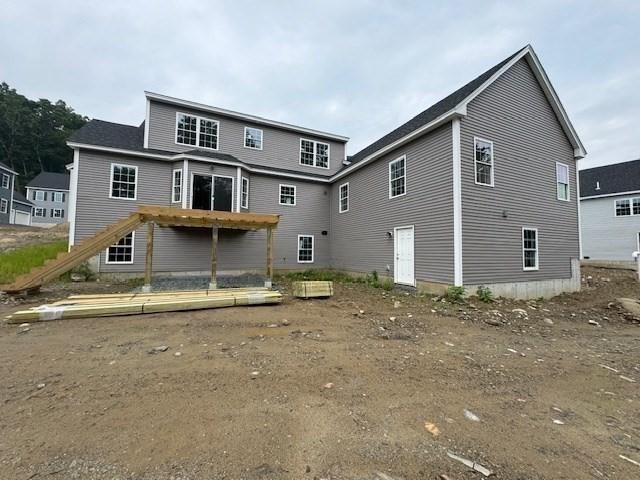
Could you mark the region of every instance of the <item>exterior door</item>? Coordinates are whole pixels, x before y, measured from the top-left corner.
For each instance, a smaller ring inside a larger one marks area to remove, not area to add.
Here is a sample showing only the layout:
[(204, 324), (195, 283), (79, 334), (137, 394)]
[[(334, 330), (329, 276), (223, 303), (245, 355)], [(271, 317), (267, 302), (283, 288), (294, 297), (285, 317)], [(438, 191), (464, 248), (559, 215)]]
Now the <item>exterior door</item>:
[(31, 221), (30, 223), (31, 218), (29, 213), (16, 210), (14, 210), (14, 223), (20, 225), (30, 225)]
[(191, 208), (193, 209), (212, 210), (212, 175), (203, 175), (193, 174), (192, 189)]
[(414, 265), (414, 226), (398, 227), (394, 229), (394, 281), (399, 284), (415, 286)]
[(213, 210), (224, 211), (232, 211), (233, 187), (233, 179), (229, 177), (214, 176), (213, 206)]

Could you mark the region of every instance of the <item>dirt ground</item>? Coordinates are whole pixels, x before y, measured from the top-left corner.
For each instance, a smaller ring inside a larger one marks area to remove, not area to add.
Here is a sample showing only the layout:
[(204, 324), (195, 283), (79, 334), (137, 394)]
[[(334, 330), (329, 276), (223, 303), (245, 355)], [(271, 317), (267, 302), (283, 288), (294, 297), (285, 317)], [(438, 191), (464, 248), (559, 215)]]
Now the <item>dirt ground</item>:
[[(585, 269), (585, 291), (540, 302), (499, 301), (488, 306), (472, 299), (468, 304), (458, 305), (402, 292), (385, 292), (358, 285), (337, 285), (333, 299), (306, 301), (286, 297), (281, 306), (243, 307), (193, 312), (34, 323), (27, 327), (0, 325), (0, 479), (406, 479), (476, 479), (484, 477), (447, 456), (449, 451), (490, 468), (498, 479), (640, 479), (640, 467), (619, 456), (640, 462), (640, 328), (614, 304), (616, 296), (640, 297), (640, 287), (631, 272)], [(67, 294), (73, 289), (112, 291), (118, 286), (97, 284), (58, 286), (26, 301), (30, 305)], [(18, 307), (13, 298), (0, 307), (2, 317)], [(166, 352), (151, 353), (156, 346), (169, 346)]]
[(59, 240), (66, 240), (68, 236), (68, 224), (63, 224), (50, 228), (46, 228), (30, 226), (12, 225), (4, 225), (0, 226), (0, 252), (13, 249), (19, 247), (23, 247), (31, 245), (58, 241)]

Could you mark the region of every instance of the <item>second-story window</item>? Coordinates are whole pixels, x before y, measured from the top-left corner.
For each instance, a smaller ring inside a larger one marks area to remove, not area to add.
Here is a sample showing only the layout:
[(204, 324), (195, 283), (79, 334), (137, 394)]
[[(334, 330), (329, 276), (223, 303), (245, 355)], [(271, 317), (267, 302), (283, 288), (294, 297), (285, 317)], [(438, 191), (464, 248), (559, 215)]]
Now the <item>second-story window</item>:
[(300, 164), (322, 168), (329, 168), (329, 145), (325, 143), (313, 141), (314, 140), (301, 139), (300, 144)]
[(2, 174), (2, 188), (7, 189), (9, 189), (10, 181), (10, 176), (7, 174)]
[(569, 186), (569, 168), (567, 165), (560, 163), (556, 163), (556, 169), (557, 191), (557, 199), (567, 201), (570, 199)]
[(219, 122), (217, 121), (188, 114), (177, 113), (176, 136), (176, 143), (181, 144), (194, 146), (211, 149), (218, 150)]
[(177, 203), (181, 202), (182, 192), (182, 173), (183, 173), (181, 169), (173, 170), (172, 193), (172, 202)]
[(296, 185), (286, 185), (280, 184), (279, 202), (281, 205), (285, 205), (296, 206)]
[(342, 184), (339, 188), (339, 212), (342, 213), (349, 211), (349, 182)]
[(36, 201), (46, 201), (47, 197), (46, 192), (44, 191), (43, 191), (38, 190), (34, 191), (33, 199)]
[(249, 182), (248, 178), (242, 176), (241, 181), (241, 208), (249, 209)]
[(615, 216), (625, 216), (640, 215), (640, 197), (635, 197), (633, 198), (629, 199), (615, 200)]
[(197, 142), (197, 117), (183, 114), (178, 114), (177, 119), (177, 133), (176, 142), (182, 144), (191, 145), (195, 146)]
[(406, 157), (403, 156), (389, 163), (389, 197), (392, 198), (404, 195), (406, 192)]
[(493, 186), (494, 184), (494, 167), (493, 143), (489, 141), (483, 140), (478, 138), (474, 138), (474, 154), (475, 176), (475, 183), (480, 185)]
[(110, 198), (114, 198), (134, 200), (136, 199), (137, 175), (137, 167), (133, 166), (118, 164), (111, 164), (111, 183)]
[(53, 195), (53, 201), (57, 203), (63, 203), (65, 199), (65, 197), (64, 192), (54, 192)]
[(262, 150), (263, 138), (263, 131), (260, 129), (249, 127), (245, 127), (244, 132), (244, 146), (247, 148)]

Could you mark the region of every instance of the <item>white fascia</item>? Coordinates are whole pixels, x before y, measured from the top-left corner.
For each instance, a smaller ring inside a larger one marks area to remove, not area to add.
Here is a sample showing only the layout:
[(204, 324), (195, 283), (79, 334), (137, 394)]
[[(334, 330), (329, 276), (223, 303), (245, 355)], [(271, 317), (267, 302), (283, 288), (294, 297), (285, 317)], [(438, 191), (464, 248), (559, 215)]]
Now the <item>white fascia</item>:
[(453, 231), (454, 251), (454, 286), (463, 286), (462, 236), (462, 197), (461, 174), (461, 122), (459, 118), (455, 118), (452, 122), (452, 142), (453, 162), (452, 166), (453, 180), (453, 214), (454, 227)]

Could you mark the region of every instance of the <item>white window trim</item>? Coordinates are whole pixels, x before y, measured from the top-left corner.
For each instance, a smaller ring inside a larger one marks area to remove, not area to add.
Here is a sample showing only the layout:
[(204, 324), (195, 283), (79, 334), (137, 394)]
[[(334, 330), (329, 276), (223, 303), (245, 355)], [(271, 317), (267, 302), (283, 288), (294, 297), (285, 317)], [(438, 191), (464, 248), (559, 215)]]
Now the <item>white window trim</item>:
[[(62, 215), (63, 208), (54, 208), (52, 209), (53, 211), (52, 218), (63, 218)], [(56, 213), (59, 213), (58, 217), (57, 215), (56, 217)]]
[[(35, 193), (35, 201), (41, 201), (39, 202), (45, 201), (45, 191), (41, 190), (36, 190)], [(39, 198), (40, 197), (42, 198)]]
[[(286, 206), (293, 207), (297, 205), (297, 187), (296, 185), (286, 184), (279, 184), (278, 195), (278, 201), (280, 205)], [(282, 187), (292, 187), (294, 191), (293, 198), (294, 196), (294, 200), (293, 204), (283, 203), (282, 202), (282, 195), (281, 191)]]
[(8, 200), (4, 199), (0, 199), (0, 213), (6, 214), (7, 212), (8, 214)]
[[(183, 169), (173, 169), (172, 174), (172, 180), (171, 199), (171, 203), (182, 203), (182, 198), (184, 186), (184, 173)], [(176, 182), (176, 172), (180, 172), (180, 183), (179, 196), (176, 200), (175, 193), (175, 189), (177, 185)]]
[[(349, 211), (350, 203), (350, 189), (349, 182), (347, 182), (340, 185), (338, 190), (339, 202), (339, 213), (345, 213)], [(346, 197), (347, 203), (347, 208), (343, 210), (342, 207), (342, 188), (346, 186), (347, 188), (347, 193)]]
[[(249, 179), (245, 176), (241, 177), (241, 188), (240, 192), (241, 198), (241, 208), (249, 209)], [(245, 199), (244, 192), (244, 187), (246, 183), (246, 197)]]
[[(636, 216), (640, 215), (640, 214), (634, 214), (633, 209), (633, 200), (636, 199), (640, 199), (640, 197), (636, 196), (637, 197), (633, 197), (614, 199), (613, 205), (614, 207), (614, 217), (617, 218), (624, 218)], [(630, 214), (628, 215), (618, 215), (617, 212), (617, 203), (623, 201), (629, 201)]]
[[(53, 199), (52, 201), (55, 203), (62, 203), (64, 202), (63, 197), (64, 199), (64, 192), (56, 191), (54, 191), (53, 193), (52, 191)], [(60, 200), (57, 200), (58, 196), (60, 197)]]
[[(38, 218), (46, 218), (46, 208), (42, 207), (34, 207), (33, 212), (33, 217)], [(43, 215), (39, 215), (37, 214), (38, 210), (42, 211)]]
[(132, 264), (134, 263), (135, 247), (135, 231), (132, 231), (131, 257), (131, 261), (109, 261), (109, 250), (110, 246), (105, 249), (105, 264), (119, 265)]
[[(137, 201), (138, 181), (138, 166), (118, 163), (110, 163), (110, 171), (109, 194), (109, 198), (118, 200)], [(113, 175), (115, 166), (131, 168), (135, 169), (134, 198), (122, 197), (115, 197), (112, 195), (113, 191)]]
[[(494, 187), (495, 161), (495, 155), (494, 144), (493, 142), (480, 137), (474, 137), (473, 151), (474, 173), (474, 181), (476, 185)], [(476, 150), (476, 146), (478, 141), (489, 143), (491, 146), (491, 184), (482, 183), (477, 181), (477, 169)]]
[[(243, 144), (244, 148), (255, 150), (263, 150), (264, 133), (263, 130), (255, 127), (251, 127), (245, 126), (244, 129), (244, 133)], [(247, 130), (249, 129), (256, 130), (260, 131), (260, 148), (253, 147), (247, 146)]]
[[(326, 170), (330, 169), (330, 153), (331, 145), (327, 142), (318, 141), (306, 138), (301, 137), (299, 144), (299, 164), (306, 167), (321, 168)], [(302, 163), (302, 141), (313, 142), (313, 165), (310, 165)], [(325, 167), (320, 166), (316, 165), (317, 147), (318, 144), (322, 144), (327, 146), (327, 166)]]
[[(539, 271), (539, 250), (540, 250), (538, 229), (531, 227), (522, 227), (521, 235), (522, 261), (523, 271)], [(524, 231), (526, 230), (535, 231), (536, 239), (536, 267), (526, 267), (525, 262)]]
[[(557, 199), (561, 201), (564, 201), (569, 202), (571, 197), (570, 186), (570, 174), (569, 165), (560, 162), (556, 162), (556, 189)], [(567, 170), (567, 197), (566, 199), (562, 198), (559, 197), (558, 192), (558, 187), (557, 189), (559, 182), (558, 173), (557, 168), (558, 170), (558, 166), (562, 166), (566, 168)]]
[[(407, 166), (406, 155), (403, 155), (388, 163), (388, 183), (389, 199), (401, 197), (406, 195), (407, 191)], [(392, 195), (392, 186), (391, 169), (392, 165), (400, 161), (404, 161), (404, 192), (400, 194), (396, 195)]]
[[(2, 176), (2, 188), (6, 189), (10, 189), (10, 176), (7, 174), (3, 173)], [(5, 183), (6, 181), (6, 185), (5, 187)]]
[[(296, 255), (297, 259), (297, 263), (314, 263), (315, 249), (315, 240), (314, 235), (311, 235), (301, 234), (297, 236), (297, 250)], [(300, 260), (300, 238), (303, 237), (309, 237), (312, 239), (311, 252), (311, 260)]]
[[(220, 140), (221, 136), (220, 121), (211, 118), (188, 113), (182, 112), (176, 112), (174, 143), (178, 145), (202, 149), (207, 150), (218, 151), (220, 147)], [(178, 142), (178, 120), (180, 115), (190, 116), (196, 118), (196, 145)], [(199, 144), (200, 140), (200, 120), (204, 120), (216, 123), (217, 125), (217, 135), (216, 148), (200, 146)]]

